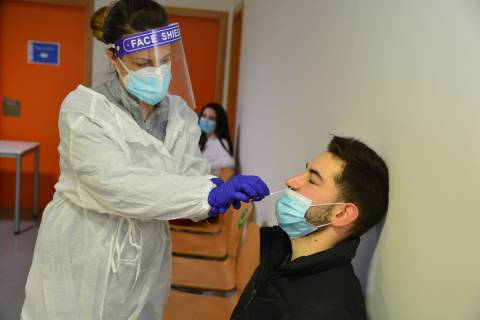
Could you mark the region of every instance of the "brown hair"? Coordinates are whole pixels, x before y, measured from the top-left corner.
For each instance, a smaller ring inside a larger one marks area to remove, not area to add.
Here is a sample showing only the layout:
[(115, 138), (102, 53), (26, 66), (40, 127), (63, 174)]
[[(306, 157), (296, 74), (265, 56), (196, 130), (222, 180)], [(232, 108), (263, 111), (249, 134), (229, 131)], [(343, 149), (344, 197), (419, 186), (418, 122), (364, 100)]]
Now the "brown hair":
[(161, 27), (168, 25), (168, 17), (163, 7), (158, 3), (152, 0), (120, 0), (112, 2), (111, 6), (102, 7), (93, 14), (90, 21), (90, 27), (95, 38), (107, 44), (111, 44), (126, 35)]
[(335, 182), (339, 189), (339, 195), (338, 202), (350, 202), (355, 204), (359, 208), (360, 214), (351, 231), (354, 235), (361, 235), (383, 218), (387, 211), (389, 200), (389, 173), (387, 165), (379, 155), (365, 144), (353, 138), (334, 136), (328, 146), (328, 151), (338, 158), (344, 161), (345, 165), (341, 174), (335, 178)]
[(103, 35), (103, 28), (106, 16), (108, 15), (110, 8), (111, 7), (104, 6), (96, 11), (92, 16), (90, 20), (90, 27), (92, 31), (93, 36), (98, 40), (102, 42), (104, 42)]

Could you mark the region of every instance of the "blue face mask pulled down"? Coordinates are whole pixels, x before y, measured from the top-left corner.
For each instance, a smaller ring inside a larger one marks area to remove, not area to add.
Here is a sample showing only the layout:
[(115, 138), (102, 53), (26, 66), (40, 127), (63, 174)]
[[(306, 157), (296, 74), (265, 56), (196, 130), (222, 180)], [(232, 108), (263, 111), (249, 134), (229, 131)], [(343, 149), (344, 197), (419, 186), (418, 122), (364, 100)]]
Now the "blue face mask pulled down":
[(122, 77), (122, 81), (124, 84), (127, 91), (142, 101), (152, 106), (157, 104), (166, 96), (172, 76), (171, 73), (171, 68), (169, 64), (164, 64), (159, 67), (145, 67), (135, 71), (130, 71), (122, 61), (121, 59), (118, 59), (128, 72), (126, 76)]
[(217, 124), (213, 121), (206, 119), (208, 118), (202, 117), (201, 117), (199, 121), (199, 125), (202, 131), (203, 132), (208, 135), (214, 132), (216, 125)]
[(312, 205), (312, 200), (290, 189), (287, 189), (284, 195), (276, 202), (276, 215), (278, 224), (288, 235), (292, 239), (294, 239), (305, 236), (313, 232), (319, 228), (332, 224), (329, 223), (316, 226), (306, 221), (305, 216), (306, 213), (310, 207), (325, 206), (336, 205), (345, 203), (328, 203)]

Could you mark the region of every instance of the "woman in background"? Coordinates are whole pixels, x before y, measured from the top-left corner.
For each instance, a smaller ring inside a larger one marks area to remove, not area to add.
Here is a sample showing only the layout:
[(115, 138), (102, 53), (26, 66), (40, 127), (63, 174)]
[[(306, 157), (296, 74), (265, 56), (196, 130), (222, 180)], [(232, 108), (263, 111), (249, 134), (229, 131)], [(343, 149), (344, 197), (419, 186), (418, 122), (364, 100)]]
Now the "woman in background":
[(235, 163), (233, 156), (233, 150), (228, 125), (227, 115), (223, 107), (217, 103), (209, 103), (203, 107), (199, 121), (199, 125), (202, 131), (199, 143), (202, 156), (210, 165), (210, 173), (217, 176), (223, 168), (229, 168), (234, 169)]

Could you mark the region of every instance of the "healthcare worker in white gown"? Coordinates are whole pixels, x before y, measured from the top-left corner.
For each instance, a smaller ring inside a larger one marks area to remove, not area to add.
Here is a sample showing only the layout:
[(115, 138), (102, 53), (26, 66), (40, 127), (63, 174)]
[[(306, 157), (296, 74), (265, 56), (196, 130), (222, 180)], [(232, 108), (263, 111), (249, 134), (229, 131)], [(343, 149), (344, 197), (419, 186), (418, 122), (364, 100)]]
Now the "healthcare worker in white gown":
[(241, 201), (262, 200), (270, 191), (260, 178), (255, 176), (236, 176), (226, 182), (207, 174), (207, 164), (201, 159), (198, 143), (200, 132), (197, 116), (191, 109), (194, 105), (178, 24), (168, 25), (164, 9), (153, 0), (119, 0), (110, 7), (99, 10), (92, 20), (98, 38), (108, 45), (107, 54), (116, 73), (110, 81), (94, 89), (80, 86), (69, 94), (62, 103), (59, 119), (60, 141), (59, 149), (61, 174), (53, 198), (44, 211), (26, 287), (26, 296), (21, 316), (24, 320), (37, 319), (88, 320), (97, 319), (161, 319), (170, 287), (171, 269), (171, 247), (168, 219), (189, 218), (196, 221), (225, 212), (231, 204), (238, 209)]

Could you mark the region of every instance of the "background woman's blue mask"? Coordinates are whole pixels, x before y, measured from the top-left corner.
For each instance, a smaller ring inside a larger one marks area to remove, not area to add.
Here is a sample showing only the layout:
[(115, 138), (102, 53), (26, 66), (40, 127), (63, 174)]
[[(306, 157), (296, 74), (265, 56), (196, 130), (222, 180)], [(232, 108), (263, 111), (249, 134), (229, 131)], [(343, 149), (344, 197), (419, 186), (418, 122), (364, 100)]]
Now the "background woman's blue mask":
[(199, 125), (202, 131), (203, 132), (208, 135), (214, 132), (216, 125), (217, 124), (213, 121), (206, 119), (208, 118), (202, 117), (201, 117), (199, 121)]

